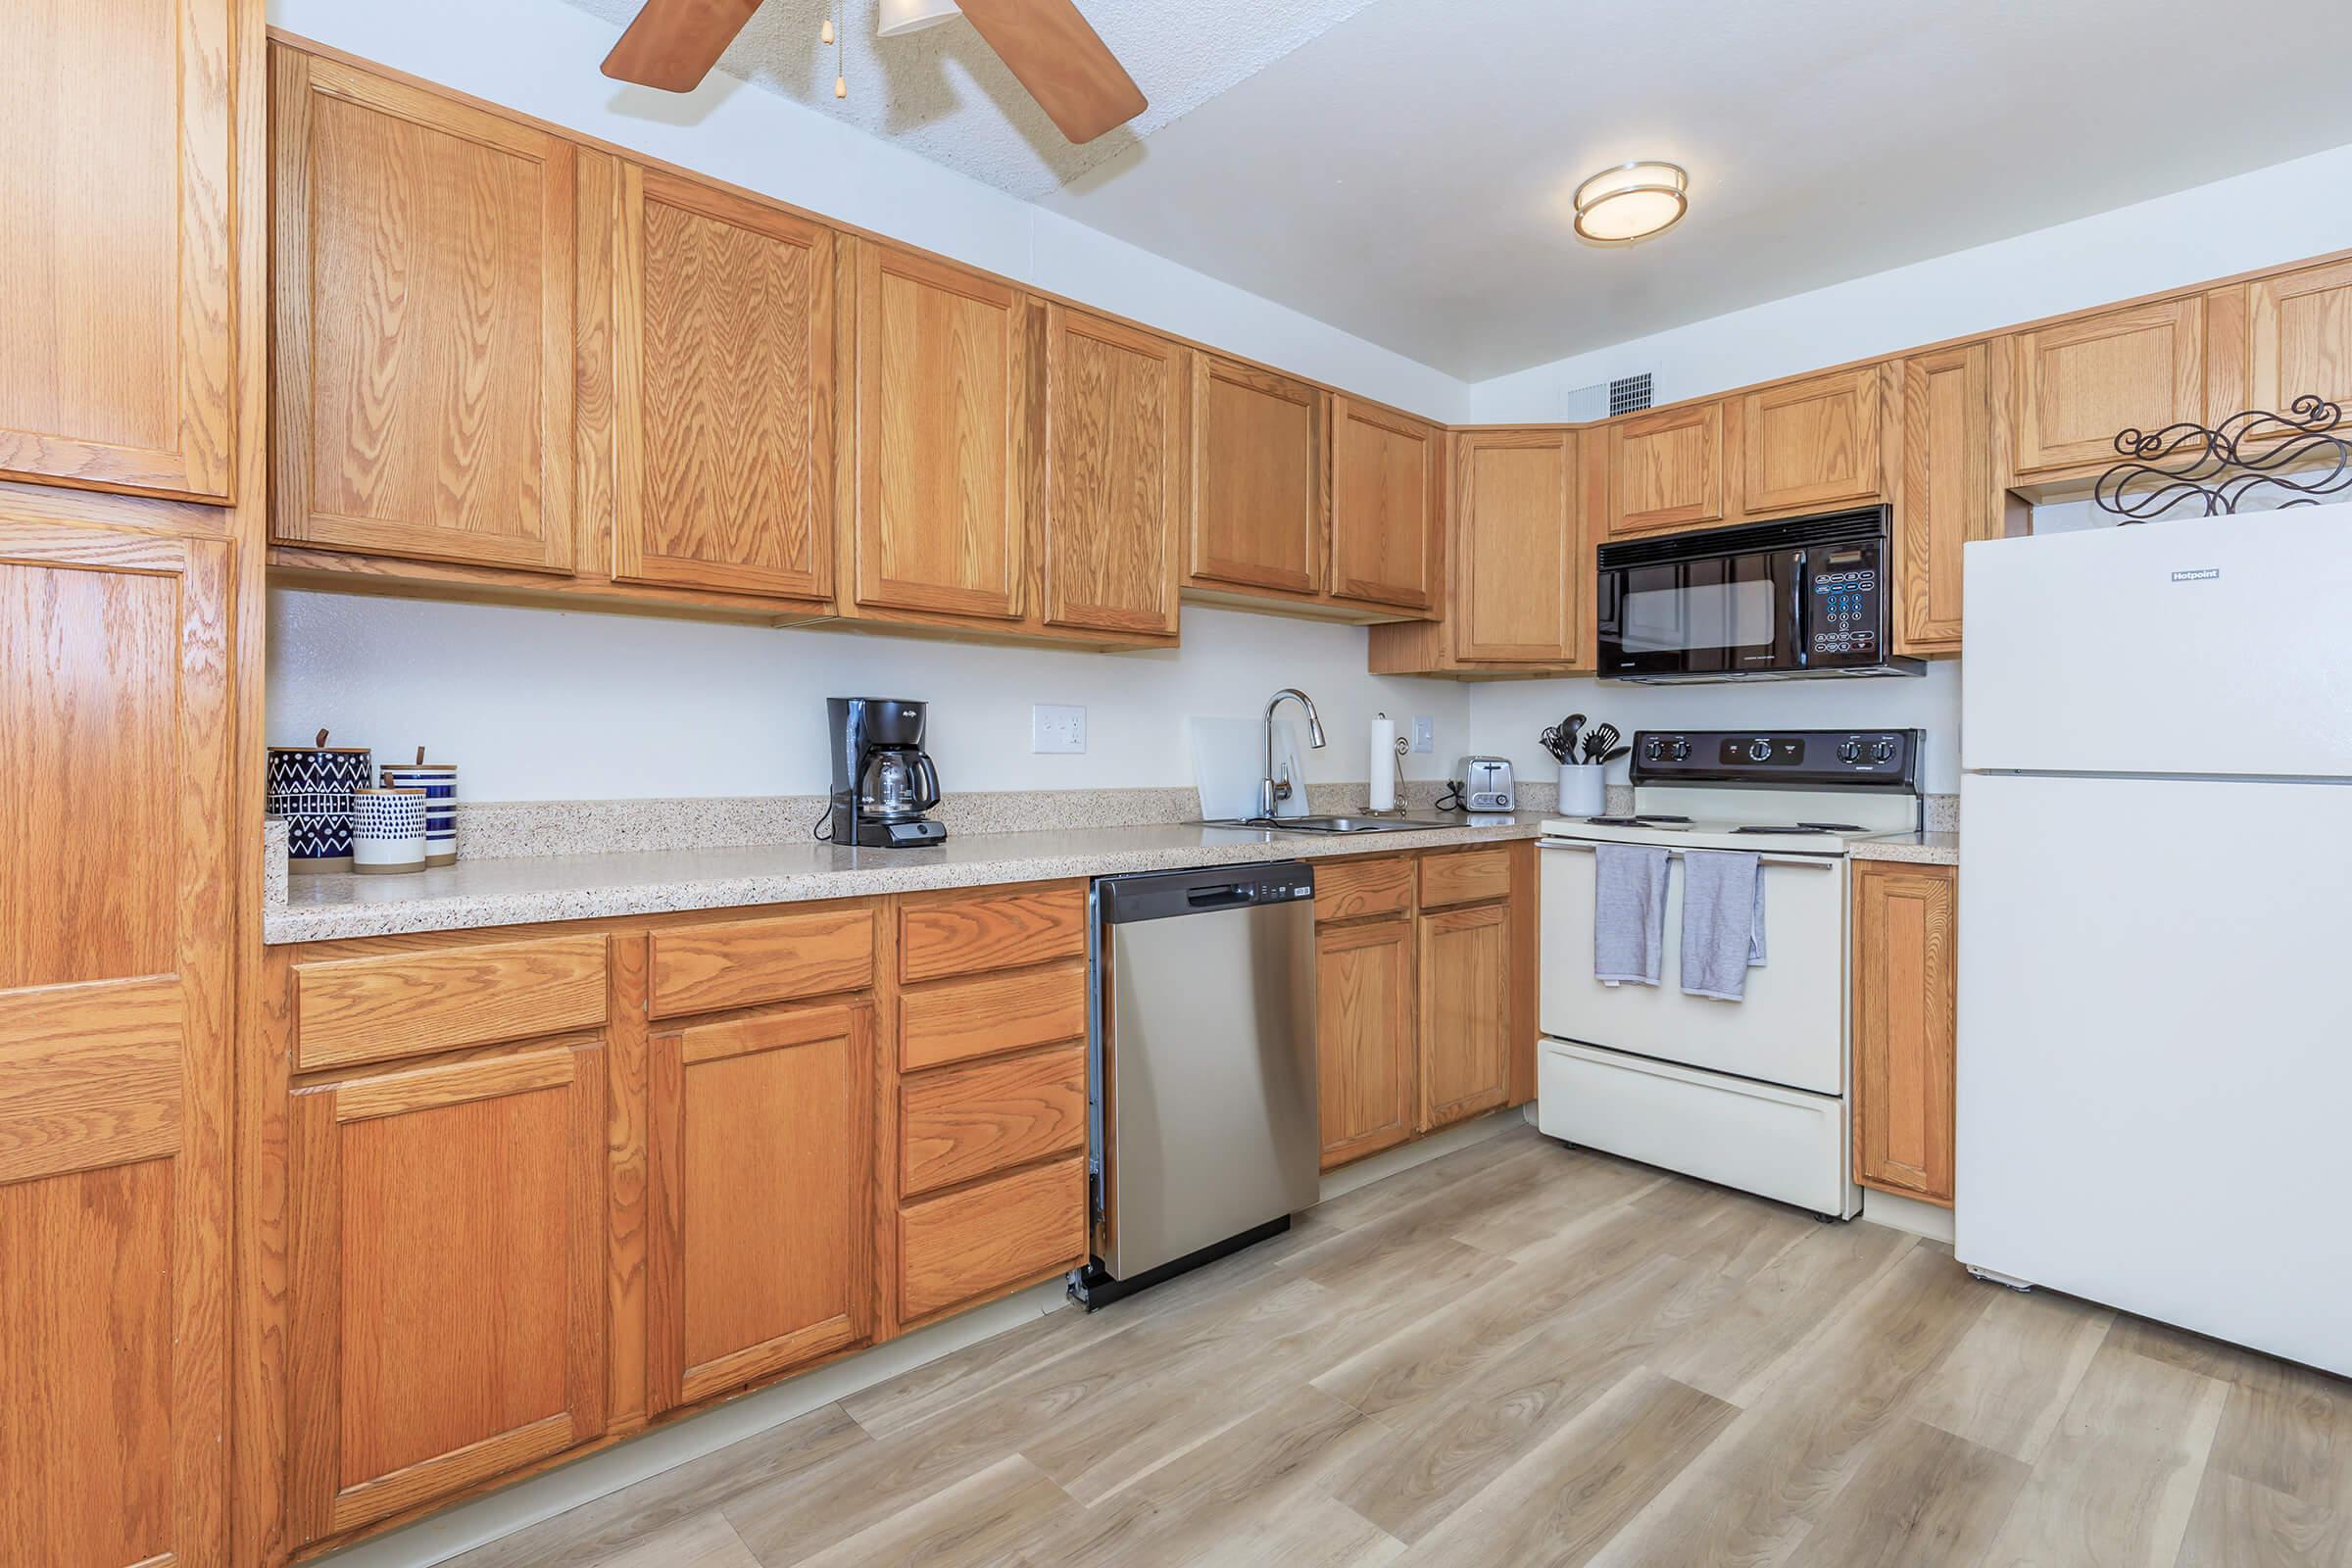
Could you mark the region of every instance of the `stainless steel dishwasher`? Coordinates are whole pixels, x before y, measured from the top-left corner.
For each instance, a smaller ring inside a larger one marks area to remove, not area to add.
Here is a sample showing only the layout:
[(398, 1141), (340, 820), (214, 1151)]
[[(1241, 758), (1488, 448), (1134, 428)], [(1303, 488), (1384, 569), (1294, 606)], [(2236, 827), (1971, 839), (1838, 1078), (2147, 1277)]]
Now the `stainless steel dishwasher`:
[(1301, 862), (1279, 862), (1099, 879), (1094, 885), (1091, 988), (1093, 1263), (1072, 1276), (1071, 1295), (1090, 1308), (1281, 1231), (1319, 1196), (1313, 871)]

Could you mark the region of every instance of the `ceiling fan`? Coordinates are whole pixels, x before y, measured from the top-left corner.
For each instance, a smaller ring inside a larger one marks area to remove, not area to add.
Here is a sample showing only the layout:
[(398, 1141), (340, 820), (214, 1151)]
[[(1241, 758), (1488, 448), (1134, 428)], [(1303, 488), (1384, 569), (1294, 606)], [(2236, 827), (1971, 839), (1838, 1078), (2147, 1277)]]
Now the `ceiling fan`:
[[(1141, 113), (1147, 104), (1141, 90), (1070, 0), (952, 0), (1060, 130), (1073, 143), (1085, 143)], [(760, 0), (648, 0), (601, 68), (607, 76), (680, 93), (694, 90), (758, 8)], [(949, 10), (945, 4), (930, 7), (943, 21)]]

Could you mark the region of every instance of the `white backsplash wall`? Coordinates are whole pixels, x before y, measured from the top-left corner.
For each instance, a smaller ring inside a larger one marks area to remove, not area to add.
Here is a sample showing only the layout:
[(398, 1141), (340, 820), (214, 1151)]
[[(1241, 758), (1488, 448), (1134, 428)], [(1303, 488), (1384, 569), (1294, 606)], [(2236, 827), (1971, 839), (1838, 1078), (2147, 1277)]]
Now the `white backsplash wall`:
[[(1145, 787), (1192, 782), (1188, 716), (1256, 716), (1275, 689), (1296, 684), (1316, 700), (1330, 746), (1304, 754), (1310, 782), (1362, 780), (1370, 719), (1384, 708), (1405, 733), (1416, 714), (1435, 720), (1434, 751), (1407, 758), (1408, 778), (1442, 778), (1467, 750), (1470, 696), (1457, 682), (1369, 675), (1363, 628), (1186, 606), (1181, 650), (1113, 654), (1003, 647), (871, 633), (778, 629), (621, 615), (278, 590), (270, 591), (267, 733), (271, 744), (305, 743), (323, 725), (337, 744), (369, 745), (385, 760), (426, 744), (433, 759), (458, 762), (465, 799), (490, 801), (821, 793), (829, 782), (824, 699), (844, 694), (929, 701), (931, 745), (947, 791)], [(1038, 703), (1085, 706), (1089, 748), (1083, 755), (1031, 755), (1030, 707)]]
[[(1469, 692), (1471, 753), (1510, 758), (1524, 780), (1550, 783), (1557, 768), (1537, 741), (1542, 731), (1572, 711), (1614, 723), (1629, 739), (1641, 728), (1727, 729), (1885, 727), (1926, 730), (1921, 785), (1928, 794), (1955, 794), (1959, 786), (1960, 669), (1958, 661), (1937, 661), (1919, 678), (1828, 679), (1691, 685), (1628, 685), (1584, 678), (1473, 685)], [(1611, 765), (1610, 783), (1626, 782), (1627, 760)]]

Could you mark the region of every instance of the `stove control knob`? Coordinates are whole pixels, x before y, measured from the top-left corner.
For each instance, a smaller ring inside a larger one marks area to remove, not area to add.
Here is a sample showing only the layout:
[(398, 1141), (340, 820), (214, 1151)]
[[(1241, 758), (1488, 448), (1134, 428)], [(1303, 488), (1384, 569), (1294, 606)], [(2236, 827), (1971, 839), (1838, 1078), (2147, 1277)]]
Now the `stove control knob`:
[(1838, 755), (1840, 760), (1850, 763), (1861, 761), (1863, 748), (1858, 740), (1849, 739), (1840, 743), (1838, 749)]
[(1672, 760), (1679, 761), (1688, 760), (1690, 754), (1690, 744), (1686, 738), (1678, 737), (1672, 743), (1670, 757)]
[(1881, 762), (1890, 761), (1894, 757), (1896, 752), (1895, 743), (1889, 739), (1882, 739), (1873, 743), (1870, 754), (1874, 760)]
[(1667, 744), (1664, 738), (1653, 736), (1646, 741), (1644, 749), (1645, 760), (1653, 762), (1662, 760), (1667, 753)]
[(1768, 739), (1759, 738), (1750, 742), (1746, 752), (1749, 760), (1756, 762), (1768, 761), (1773, 755), (1773, 747)]

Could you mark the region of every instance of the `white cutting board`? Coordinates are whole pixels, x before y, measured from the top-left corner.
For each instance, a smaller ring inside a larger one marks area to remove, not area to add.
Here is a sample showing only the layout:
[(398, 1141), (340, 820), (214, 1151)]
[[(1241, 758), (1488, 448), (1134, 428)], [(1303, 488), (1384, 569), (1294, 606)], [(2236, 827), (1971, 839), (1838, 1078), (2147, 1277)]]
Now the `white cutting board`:
[[(1258, 790), (1265, 768), (1265, 732), (1262, 718), (1193, 717), (1189, 720), (1196, 781), (1203, 820), (1252, 817), (1257, 814)], [(1290, 719), (1277, 720), (1275, 734), (1276, 778), (1290, 777), (1296, 785), (1292, 797), (1276, 804), (1277, 816), (1303, 816), (1308, 810), (1298, 737)]]

